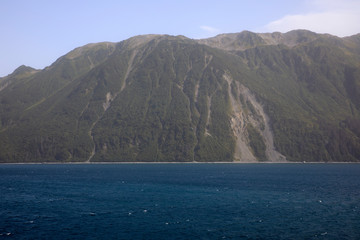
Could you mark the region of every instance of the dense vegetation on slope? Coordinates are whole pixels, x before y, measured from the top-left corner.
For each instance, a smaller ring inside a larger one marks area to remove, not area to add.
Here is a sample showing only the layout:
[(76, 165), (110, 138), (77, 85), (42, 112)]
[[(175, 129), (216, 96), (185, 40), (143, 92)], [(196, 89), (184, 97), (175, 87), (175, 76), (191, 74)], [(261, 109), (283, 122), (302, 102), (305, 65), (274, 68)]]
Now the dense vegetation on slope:
[[(91, 44), (77, 49), (62, 57), (49, 67), (39, 71), (23, 66), (7, 77), (0, 79), (0, 162), (77, 161), (232, 161), (240, 150), (240, 162), (247, 155), (258, 161), (269, 161), (267, 141), (273, 138), (275, 148), (290, 161), (360, 161), (360, 35), (341, 39), (328, 35), (321, 35), (305, 31), (293, 31), (288, 33), (258, 34), (248, 32), (220, 35), (215, 38), (197, 41), (185, 38), (157, 35), (138, 36), (116, 44), (112, 43)], [(247, 97), (243, 90), (248, 88), (260, 104), (255, 108)], [(259, 111), (259, 105), (267, 115), (273, 135), (267, 136), (264, 129), (268, 120)]]
[[(271, 103), (266, 105), (275, 135), (276, 148), (291, 159), (299, 161), (303, 159), (314, 161), (358, 161), (360, 154), (359, 136), (354, 130), (354, 126), (349, 128), (348, 121), (355, 125), (359, 123), (359, 113), (360, 101), (358, 101), (359, 93), (355, 85), (360, 83), (360, 78), (355, 76), (359, 70), (352, 59), (348, 59), (344, 53), (322, 39), (305, 46), (298, 46), (292, 49), (288, 49), (281, 47), (277, 48), (261, 47), (237, 53), (254, 65), (250, 67), (259, 74), (265, 77), (274, 91), (279, 91), (281, 95), (271, 95), (268, 89), (258, 89), (264, 97), (264, 101)], [(263, 58), (258, 60), (259, 69), (251, 58), (256, 55), (257, 50)]]

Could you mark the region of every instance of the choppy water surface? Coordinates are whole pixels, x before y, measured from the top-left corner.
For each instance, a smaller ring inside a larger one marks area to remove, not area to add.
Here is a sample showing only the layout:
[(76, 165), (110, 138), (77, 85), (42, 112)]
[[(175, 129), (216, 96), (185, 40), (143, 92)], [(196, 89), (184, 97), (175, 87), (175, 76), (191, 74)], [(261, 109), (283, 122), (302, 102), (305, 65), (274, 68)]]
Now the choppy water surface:
[(6, 164), (0, 166), (0, 238), (9, 239), (360, 239), (360, 164), (80, 164), (18, 165)]

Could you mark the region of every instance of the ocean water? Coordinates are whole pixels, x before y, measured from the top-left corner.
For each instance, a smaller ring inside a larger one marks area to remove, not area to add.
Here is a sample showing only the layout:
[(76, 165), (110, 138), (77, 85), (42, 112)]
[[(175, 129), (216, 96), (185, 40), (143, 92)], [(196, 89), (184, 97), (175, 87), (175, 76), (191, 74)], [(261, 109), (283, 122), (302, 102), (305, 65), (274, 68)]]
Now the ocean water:
[(360, 239), (360, 164), (26, 164), (22, 165), (4, 164), (0, 166), (0, 239)]

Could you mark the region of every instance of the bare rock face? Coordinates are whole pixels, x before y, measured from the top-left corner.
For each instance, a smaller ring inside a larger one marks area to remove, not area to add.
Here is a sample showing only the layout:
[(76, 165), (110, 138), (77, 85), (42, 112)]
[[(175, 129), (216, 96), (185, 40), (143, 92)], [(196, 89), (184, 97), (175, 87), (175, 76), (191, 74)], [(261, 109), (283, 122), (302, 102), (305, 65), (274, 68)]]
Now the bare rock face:
[[(239, 161), (248, 162), (255, 162), (259, 160), (254, 155), (249, 143), (250, 141), (247, 125), (251, 125), (258, 130), (265, 144), (266, 149), (265, 150), (267, 160), (271, 162), (285, 162), (287, 158), (275, 150), (273, 135), (270, 125), (269, 118), (266, 114), (261, 104), (257, 101), (255, 96), (251, 92), (250, 90), (240, 83), (234, 81), (230, 75), (224, 73), (224, 78), (228, 84), (228, 91), (231, 103), (232, 110), (231, 123), (231, 127), (236, 139), (234, 158)], [(235, 96), (234, 96), (230, 87), (235, 83)], [(249, 112), (246, 105), (252, 106)], [(241, 97), (242, 101), (239, 100)]]

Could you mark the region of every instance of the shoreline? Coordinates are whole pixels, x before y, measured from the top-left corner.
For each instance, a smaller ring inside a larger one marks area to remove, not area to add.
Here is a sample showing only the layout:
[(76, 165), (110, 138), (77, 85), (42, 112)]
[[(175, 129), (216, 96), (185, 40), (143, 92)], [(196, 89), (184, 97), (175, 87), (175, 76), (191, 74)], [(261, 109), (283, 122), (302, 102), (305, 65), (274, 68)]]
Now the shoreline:
[(72, 165), (87, 165), (108, 164), (359, 164), (360, 162), (288, 162), (290, 161), (282, 162), (243, 162), (239, 161), (229, 162), (224, 162), (219, 161), (215, 162), (12, 162), (8, 162), (0, 163), (0, 165), (10, 164), (17, 165), (28, 165), (26, 164), (33, 165), (67, 165), (65, 164)]

